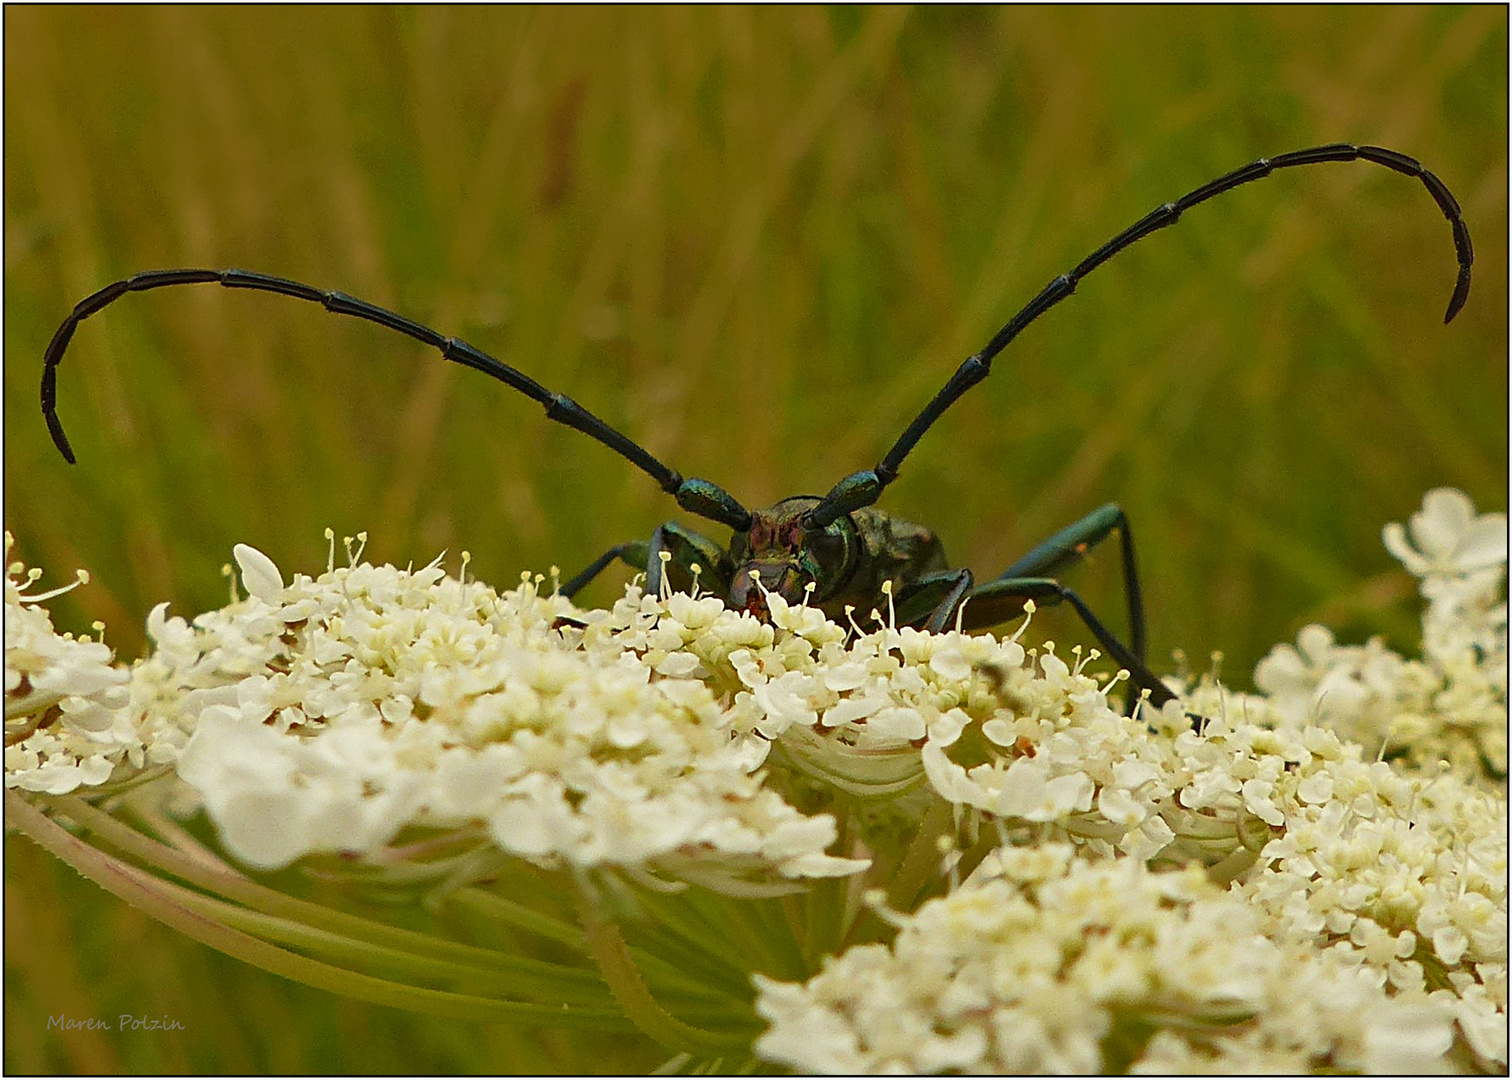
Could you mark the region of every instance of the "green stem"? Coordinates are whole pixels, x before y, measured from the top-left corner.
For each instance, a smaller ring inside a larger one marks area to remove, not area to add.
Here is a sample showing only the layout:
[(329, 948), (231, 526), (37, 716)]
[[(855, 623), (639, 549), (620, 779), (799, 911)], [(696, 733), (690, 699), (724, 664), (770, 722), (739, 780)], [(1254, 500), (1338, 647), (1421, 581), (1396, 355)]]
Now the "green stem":
[(942, 854), (937, 845), (952, 812), (951, 805), (943, 800), (935, 800), (927, 809), (920, 823), (919, 829), (898, 869), (888, 892), (888, 903), (894, 910), (912, 912), (920, 892), (930, 880), (941, 875)]
[(228, 865), (207, 862), (203, 854), (190, 855), (145, 836), (73, 795), (55, 798), (50, 801), (69, 818), (141, 862), (205, 890), (263, 912), (381, 945), (442, 956), (487, 966), (508, 955), (494, 950), (448, 941), (380, 923), (289, 896), (253, 882)]
[(6, 819), (10, 824), (102, 888), (168, 926), (204, 944), (267, 971), (342, 996), (402, 1009), (462, 1019), (495, 1021), (509, 1019), (552, 1026), (605, 1031), (626, 1030), (625, 1017), (615, 1010), (549, 1006), (501, 1001), (475, 996), (403, 985), (315, 961), (267, 943), (191, 909), (161, 888), (162, 882), (78, 839), (14, 792), (6, 792)]
[(606, 1009), (614, 1007), (602, 978), (596, 972), (523, 957), (500, 956), (485, 967), (377, 945), (291, 920), (248, 909), (160, 880), (155, 883), (167, 897), (226, 926), (252, 934), (262, 940), (277, 943), (348, 966), (384, 969), (410, 982), (423, 978), (452, 981), (479, 990), (497, 991), (511, 998), (528, 998), (557, 1006), (566, 1003)]
[(590, 950), (582, 931), (576, 927), (481, 887), (474, 886), (457, 890), (446, 896), (446, 902), (463, 910), (555, 942), (575, 952), (588, 955)]
[(670, 1015), (655, 1001), (630, 956), (628, 949), (616, 925), (600, 915), (593, 899), (580, 884), (578, 894), (578, 906), (589, 945), (614, 995), (624, 1012), (640, 1031), (668, 1049), (677, 1052), (683, 1051), (702, 1056), (748, 1049), (748, 1039), (723, 1036), (687, 1025)]
[(812, 882), (800, 902), (789, 906), (790, 918), (796, 917), (802, 934), (804, 974), (796, 977), (805, 979), (809, 972), (817, 971), (824, 957), (842, 951), (842, 935), (845, 928), (846, 897), (850, 884), (849, 878), (823, 878)]
[(728, 942), (737, 958), (736, 969), (744, 980), (752, 970), (772, 974), (782, 969), (783, 961), (764, 920), (760, 916), (757, 899), (728, 897), (711, 891), (695, 888), (678, 895), (679, 906), (687, 921), (697, 920), (702, 931), (698, 938), (705, 942)]
[(647, 893), (637, 897), (638, 905), (656, 924), (645, 928), (643, 939), (655, 940), (657, 954), (665, 956), (709, 985), (724, 986), (735, 980), (746, 986), (749, 970), (739, 952), (729, 952), (729, 943), (723, 934), (709, 931), (696, 911), (690, 909), (682, 895)]
[(752, 915), (760, 920), (764, 938), (771, 943), (772, 951), (780, 966), (768, 973), (775, 977), (791, 980), (805, 980), (812, 972), (801, 946), (795, 935), (795, 927), (787, 913), (785, 898), (772, 898), (753, 902)]
[[(447, 897), (448, 902), (483, 918), (495, 920), (552, 940), (585, 956), (593, 955), (583, 930), (570, 926), (509, 899), (476, 887), (457, 891)], [(634, 960), (666, 994), (685, 997), (727, 1000), (727, 995), (722, 994), (708, 982), (689, 975), (682, 967), (672, 965), (654, 954), (632, 947), (631, 953)]]

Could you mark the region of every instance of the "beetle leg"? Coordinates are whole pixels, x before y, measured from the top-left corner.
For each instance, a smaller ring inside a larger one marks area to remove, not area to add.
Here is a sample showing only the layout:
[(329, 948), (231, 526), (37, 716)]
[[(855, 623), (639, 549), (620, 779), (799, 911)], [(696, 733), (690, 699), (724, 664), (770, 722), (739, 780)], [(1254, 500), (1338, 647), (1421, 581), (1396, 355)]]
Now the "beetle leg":
[(638, 570), (645, 570), (648, 545), (645, 541), (634, 541), (614, 546), (605, 552), (560, 588), (559, 594), (570, 599), (594, 579), (609, 565), (617, 559)]
[[(714, 541), (675, 522), (666, 522), (654, 531), (645, 554), (646, 592), (654, 595), (660, 591), (664, 572), (673, 591), (691, 592), (694, 581), (694, 566), (698, 567), (697, 581), (701, 592), (713, 592), (722, 599), (728, 595), (733, 574), (733, 565), (725, 548)], [(663, 561), (663, 551), (671, 557)]]
[(984, 584), (972, 592), (970, 599), (991, 611), (1002, 611), (1010, 602), (1015, 604), (1031, 599), (1042, 605), (1049, 605), (1064, 601), (1073, 607), (1096, 639), (1119, 665), (1128, 670), (1135, 685), (1150, 691), (1150, 701), (1158, 708), (1176, 697), (1132, 650), (1116, 637), (1096, 616), (1076, 593), (1053, 578), (1024, 576), (1012, 578), (999, 578)]
[(669, 581), (675, 591), (689, 591), (693, 581), (693, 566), (699, 566), (699, 588), (722, 596), (728, 592), (732, 570), (728, 553), (714, 541), (673, 522), (667, 522), (655, 530), (650, 541), (631, 541), (610, 548), (560, 588), (560, 594), (570, 599), (616, 560), (647, 574), (646, 592), (653, 593), (659, 591), (664, 565), (659, 553), (666, 551), (671, 557), (666, 563)]
[(1050, 537), (1014, 563), (998, 577), (996, 581), (1053, 576), (1083, 558), (1089, 549), (1102, 541), (1114, 530), (1119, 531), (1122, 565), (1130, 627), (1130, 650), (1142, 665), (1146, 657), (1146, 627), (1133, 539), (1128, 520), (1122, 508), (1117, 503), (1108, 503)]
[(920, 625), (931, 632), (939, 633), (951, 628), (951, 621), (973, 585), (974, 577), (970, 569), (963, 568), (955, 570), (938, 571), (926, 574), (900, 587), (893, 599), (898, 625)]

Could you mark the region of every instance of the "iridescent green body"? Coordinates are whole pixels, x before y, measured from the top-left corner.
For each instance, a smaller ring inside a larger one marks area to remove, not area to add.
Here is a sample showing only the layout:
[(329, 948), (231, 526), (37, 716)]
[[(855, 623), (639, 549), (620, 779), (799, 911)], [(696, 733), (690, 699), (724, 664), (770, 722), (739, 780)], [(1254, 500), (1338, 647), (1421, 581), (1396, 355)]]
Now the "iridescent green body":
[[(861, 508), (822, 527), (806, 526), (803, 516), (821, 502), (816, 496), (798, 496), (753, 512), (750, 530), (733, 535), (727, 557), (717, 568), (707, 588), (725, 597), (729, 607), (765, 613), (764, 592), (774, 593), (790, 603), (810, 602), (835, 620), (843, 620), (848, 607), (865, 614), (874, 608), (887, 609), (883, 583), (892, 582), (894, 589), (948, 570), (942, 544), (932, 531), (871, 507)], [(684, 558), (675, 551), (668, 570), (676, 564), (679, 575), (688, 573)], [(679, 584), (677, 575), (669, 577), (673, 586)]]
[[(1029, 599), (1041, 604), (1072, 603), (1110, 653), (1145, 685), (1151, 681), (1164, 688), (1143, 664), (1144, 620), (1127, 517), (1116, 504), (1107, 504), (1045, 541), (994, 579), (977, 586), (971, 570), (949, 568), (941, 541), (931, 530), (870, 506), (857, 508), (822, 525), (814, 523), (814, 512), (824, 501), (817, 496), (797, 496), (749, 513), (748, 528), (734, 531), (728, 547), (672, 521), (659, 526), (649, 541), (616, 546), (562, 588), (571, 596), (616, 558), (646, 572), (648, 591), (667, 585), (678, 592), (696, 589), (722, 597), (728, 607), (767, 617), (769, 595), (779, 596), (789, 604), (810, 603), (838, 622), (852, 612), (890, 611), (895, 623), (940, 631), (958, 625), (967, 630), (996, 625), (1020, 614)], [(1115, 530), (1120, 533), (1131, 628), (1131, 646), (1124, 645), (1096, 619), (1075, 594), (1050, 576), (1070, 565)]]
[(751, 511), (750, 529), (733, 534), (728, 548), (673, 521), (657, 529), (650, 542), (630, 542), (615, 549), (563, 588), (570, 595), (615, 557), (648, 574), (648, 588), (658, 588), (663, 578), (673, 590), (687, 591), (693, 588), (720, 596), (732, 608), (766, 616), (765, 594), (775, 594), (790, 603), (810, 603), (835, 620), (843, 620), (848, 607), (864, 613), (888, 607), (882, 584), (891, 581), (895, 588), (947, 571), (943, 547), (932, 531), (872, 507), (861, 508), (822, 527), (805, 526), (804, 515), (821, 501), (817, 496), (796, 496), (769, 507)]

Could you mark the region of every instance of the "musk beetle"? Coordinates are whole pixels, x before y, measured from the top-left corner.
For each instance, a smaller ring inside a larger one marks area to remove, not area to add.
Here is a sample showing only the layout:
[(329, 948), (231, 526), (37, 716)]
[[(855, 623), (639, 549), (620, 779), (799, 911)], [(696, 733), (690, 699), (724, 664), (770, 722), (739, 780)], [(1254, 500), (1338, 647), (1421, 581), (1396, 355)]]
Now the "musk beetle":
[[(1451, 226), (1459, 270), (1444, 322), (1451, 320), (1467, 300), (1474, 250), (1457, 202), (1442, 181), (1411, 157), (1382, 147), (1338, 143), (1303, 149), (1252, 162), (1159, 206), (1052, 281), (960, 366), (876, 466), (844, 476), (824, 496), (794, 496), (766, 508), (748, 510), (722, 487), (708, 480), (686, 477), (569, 398), (465, 342), (360, 299), (270, 275), (240, 270), (177, 269), (145, 271), (106, 286), (78, 303), (47, 346), (41, 389), (42, 410), (54, 442), (69, 463), (75, 459), (56, 412), (56, 371), (79, 323), (128, 293), (179, 285), (208, 283), (287, 295), (390, 328), (438, 350), (444, 358), (481, 371), (542, 404), (549, 418), (593, 437), (648, 474), (685, 511), (733, 530), (727, 546), (671, 521), (656, 528), (649, 540), (615, 545), (561, 588), (571, 597), (616, 559), (647, 574), (647, 589), (691, 587), (695, 575), (730, 607), (764, 615), (768, 593), (795, 604), (807, 600), (835, 619), (850, 606), (866, 611), (892, 603), (897, 623), (939, 631), (958, 624), (973, 630), (1002, 623), (1020, 612), (1025, 602), (1070, 604), (1105, 650), (1159, 706), (1175, 697), (1146, 664), (1145, 617), (1129, 521), (1118, 504), (1106, 504), (1061, 530), (988, 581), (978, 584), (969, 569), (951, 569), (934, 532), (874, 507), (917, 442), (955, 401), (989, 374), (992, 361), (1022, 330), (1069, 295), (1097, 267), (1147, 235), (1175, 223), (1183, 213), (1218, 195), (1282, 169), (1332, 162), (1367, 161), (1421, 181)], [(1094, 546), (1118, 533), (1129, 626), (1127, 643), (1114, 634), (1058, 576)]]

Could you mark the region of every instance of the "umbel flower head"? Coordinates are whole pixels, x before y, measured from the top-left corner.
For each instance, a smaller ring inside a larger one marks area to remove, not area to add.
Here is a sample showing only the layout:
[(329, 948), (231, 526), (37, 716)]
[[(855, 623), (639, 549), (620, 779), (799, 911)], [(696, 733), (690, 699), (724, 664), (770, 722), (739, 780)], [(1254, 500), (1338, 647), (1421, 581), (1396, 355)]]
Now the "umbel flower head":
[(1445, 759), (1459, 772), (1506, 781), (1507, 767), (1508, 618), (1505, 588), (1508, 554), (1508, 523), (1505, 513), (1477, 515), (1468, 497), (1455, 489), (1434, 489), (1425, 496), (1422, 510), (1412, 515), (1407, 527), (1393, 523), (1383, 529), (1384, 544), (1418, 579), (1425, 601), (1421, 660), (1400, 657), (1375, 639), (1360, 646), (1339, 645), (1326, 627), (1312, 626), (1301, 631), (1296, 647), (1278, 646), (1257, 668), (1254, 680), (1275, 706), (1295, 722), (1310, 715), (1373, 752), (1405, 759), (1417, 768), (1434, 770)]
[[(633, 583), (609, 611), (580, 611), (537, 576), (504, 593), (433, 564), (418, 570), (369, 565), (348, 544), (348, 564), (290, 580), (255, 548), (234, 549), (246, 597), (187, 622), (156, 607), (147, 621), (154, 651), (128, 669), (111, 665), (103, 643), (56, 636), (15, 563), (7, 580), (7, 786), (96, 831), (115, 827), (68, 792), (118, 793), (167, 840), (147, 861), (181, 876), (185, 831), (168, 820), (207, 821), (225, 857), (257, 872), (297, 865), (359, 886), (404, 891), (433, 914), (460, 906), (550, 943), (488, 962), (519, 974), (492, 999), (539, 1024), (631, 1025), (692, 1061), (774, 1063), (805, 1071), (1504, 1071), (1506, 1066), (1506, 518), (1476, 513), (1462, 494), (1440, 490), (1385, 543), (1421, 581), (1426, 604), (1422, 657), (1403, 658), (1378, 641), (1347, 646), (1313, 626), (1258, 666), (1258, 695), (1172, 679), (1180, 700), (1125, 716), (1095, 655), (1030, 644), (1028, 618), (1004, 638), (830, 622), (817, 610), (769, 596), (766, 622), (705, 595), (647, 595)], [(253, 900), (230, 873), (194, 884), (252, 909), (232, 920), (222, 902), (172, 885), (174, 903), (243, 929), (258, 911), (289, 917), (283, 900)], [(436, 960), (462, 948), (438, 928), (413, 947), (415, 995), (437, 994)], [(424, 1007), (483, 1010), (473, 973)], [(317, 936), (344, 970), (363, 971), (363, 950)], [(338, 988), (389, 1000), (351, 979)], [(299, 915), (330, 932), (318, 907)], [(292, 960), (286, 972), (322, 984)]]
[[(130, 723), (126, 712), (128, 672), (112, 666), (112, 654), (102, 641), (55, 632), (43, 602), (76, 586), (28, 594), (42, 573), (10, 558), (14, 538), (5, 532), (5, 786), (40, 792), (64, 793), (80, 786), (105, 783), (122, 761), (140, 769), (146, 762), (144, 738)], [(74, 585), (88, 582), (88, 573), (80, 572)]]
[(1000, 847), (952, 894), (926, 902), (913, 916), (893, 916), (900, 932), (890, 946), (864, 945), (848, 950), (802, 988), (760, 977), (758, 1009), (773, 1025), (756, 1046), (762, 1056), (807, 1070), (841, 1073), (1094, 1073), (1133, 1065), (1156, 1072), (1305, 1072), (1325, 1066), (1367, 1072), (1420, 1071), (1434, 1066), (1453, 1045), (1451, 1009), (1422, 995), (1393, 995), (1345, 955), (1269, 937), (1256, 908), (1222, 891), (1197, 867), (1157, 874), (1135, 859), (1084, 860), (1068, 845), (1051, 842), (1030, 848)]

